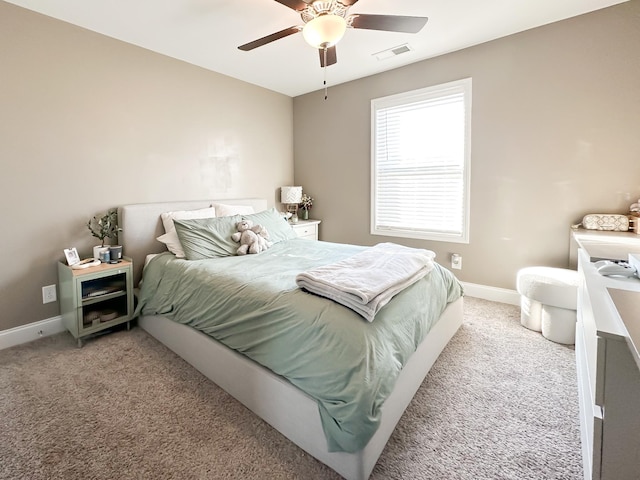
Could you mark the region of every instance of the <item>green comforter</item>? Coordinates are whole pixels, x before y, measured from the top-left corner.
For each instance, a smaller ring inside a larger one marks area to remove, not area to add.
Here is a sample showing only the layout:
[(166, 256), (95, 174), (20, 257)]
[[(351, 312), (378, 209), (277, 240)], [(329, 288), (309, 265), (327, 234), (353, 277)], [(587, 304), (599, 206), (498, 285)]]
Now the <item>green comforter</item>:
[(346, 258), (365, 249), (359, 246), (294, 239), (275, 244), (268, 250), (257, 255), (235, 256), (195, 261), (179, 260), (169, 253), (158, 255), (145, 267), (137, 314), (147, 315), (160, 314), (204, 332), (285, 378), (317, 401), (330, 451), (356, 452), (363, 448), (375, 432), (380, 421), (381, 407), (394, 386), (397, 377), (407, 360), (438, 319), (446, 305), (462, 295), (462, 288), (450, 272), (438, 265), (425, 277), (394, 297), (370, 323), (351, 310), (335, 302), (306, 292), (297, 287), (294, 277), (302, 271)]

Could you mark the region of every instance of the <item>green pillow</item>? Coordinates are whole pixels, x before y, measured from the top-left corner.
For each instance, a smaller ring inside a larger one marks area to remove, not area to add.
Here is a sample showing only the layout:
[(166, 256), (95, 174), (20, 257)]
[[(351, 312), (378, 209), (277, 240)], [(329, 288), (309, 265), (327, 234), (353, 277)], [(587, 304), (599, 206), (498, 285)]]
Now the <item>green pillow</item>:
[(275, 208), (272, 208), (258, 213), (241, 215), (243, 219), (251, 220), (254, 225), (261, 225), (266, 228), (269, 234), (269, 241), (276, 243), (286, 240), (297, 238), (297, 236), (293, 229), (284, 218)]
[(210, 258), (231, 256), (236, 254), (239, 244), (232, 240), (232, 236), (236, 231), (236, 224), (243, 218), (239, 215), (202, 219), (174, 220), (176, 231), (182, 245), (187, 260), (198, 260)]

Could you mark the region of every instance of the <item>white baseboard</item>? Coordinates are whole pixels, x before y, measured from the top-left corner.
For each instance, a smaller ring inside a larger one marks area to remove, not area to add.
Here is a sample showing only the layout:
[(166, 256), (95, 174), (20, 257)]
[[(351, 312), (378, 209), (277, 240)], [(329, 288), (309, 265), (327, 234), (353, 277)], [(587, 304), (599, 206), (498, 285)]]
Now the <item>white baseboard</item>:
[(471, 297), (480, 298), (492, 301), (515, 305), (520, 305), (520, 295), (514, 290), (499, 288), (464, 282), (461, 282), (464, 288), (465, 295)]
[(61, 316), (57, 316), (51, 318), (16, 327), (11, 329), (0, 331), (0, 350), (24, 343), (30, 342), (39, 338), (51, 335), (65, 331)]
[[(51, 335), (65, 331), (61, 315), (40, 321), (6, 330), (0, 332), (0, 350), (24, 343), (30, 342), (39, 338)], [(514, 290), (505, 289), (464, 282), (462, 282), (466, 296), (484, 299), (497, 302), (516, 305), (520, 305), (520, 295)]]

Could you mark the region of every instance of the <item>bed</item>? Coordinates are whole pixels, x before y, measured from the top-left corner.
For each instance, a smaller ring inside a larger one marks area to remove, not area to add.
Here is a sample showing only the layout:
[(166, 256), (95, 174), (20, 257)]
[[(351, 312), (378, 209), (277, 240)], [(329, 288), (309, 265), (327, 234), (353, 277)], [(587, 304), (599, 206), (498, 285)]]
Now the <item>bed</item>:
[[(318, 399), (315, 392), (310, 393), (297, 380), (305, 375), (294, 374), (291, 378), (280, 375), (190, 325), (171, 319), (177, 313), (155, 306), (154, 314), (141, 314), (138, 319), (139, 325), (288, 438), (297, 445), (347, 479), (367, 479), (371, 473), (397, 423), (434, 362), (462, 323), (462, 301), (461, 288), (459, 296), (454, 295), (446, 301), (442, 312), (412, 354), (403, 360), (401, 368), (379, 410), (374, 429), (363, 444), (347, 439), (344, 445), (330, 439), (332, 433), (327, 431), (327, 413), (323, 408), (323, 399)], [(134, 265), (134, 284), (140, 284), (143, 266), (151, 254), (158, 254), (148, 268), (149, 276), (145, 280), (153, 281), (152, 272), (175, 264), (179, 267), (189, 263), (184, 260), (174, 262), (164, 245), (155, 239), (165, 233), (160, 217), (163, 212), (196, 210), (208, 207), (217, 200), (124, 205), (118, 209), (119, 224), (122, 229), (120, 240), (126, 256), (132, 258)], [(309, 240), (294, 239), (279, 243), (263, 254), (247, 256), (247, 261), (255, 262), (263, 255), (260, 261), (269, 261), (267, 254), (289, 258), (295, 255), (296, 242), (310, 242)], [(267, 207), (266, 199), (249, 199), (219, 200), (226, 205), (250, 206), (256, 212), (266, 211)], [(289, 294), (298, 298), (312, 294), (290, 288)], [(333, 301), (314, 297), (313, 302), (324, 302), (333, 309)], [(208, 261), (197, 261), (190, 265), (202, 264), (206, 269)], [(313, 243), (307, 244), (309, 252), (313, 250)], [(293, 317), (284, 312), (283, 317)], [(317, 242), (318, 247), (325, 242)]]

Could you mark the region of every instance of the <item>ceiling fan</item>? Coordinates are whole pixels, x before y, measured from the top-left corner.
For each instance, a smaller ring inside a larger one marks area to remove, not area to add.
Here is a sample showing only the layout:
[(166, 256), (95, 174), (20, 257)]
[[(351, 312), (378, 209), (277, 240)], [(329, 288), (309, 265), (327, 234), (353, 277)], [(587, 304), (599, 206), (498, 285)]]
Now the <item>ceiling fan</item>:
[(279, 3), (294, 10), (300, 14), (304, 24), (297, 26), (293, 26), (238, 47), (241, 51), (249, 51), (301, 31), (307, 43), (319, 50), (321, 67), (326, 67), (337, 62), (336, 45), (343, 36), (347, 28), (375, 30), (408, 33), (417, 33), (423, 28), (427, 21), (427, 17), (364, 14), (348, 14), (348, 10), (359, 0), (315, 0), (311, 1), (297, 0), (274, 0)]

